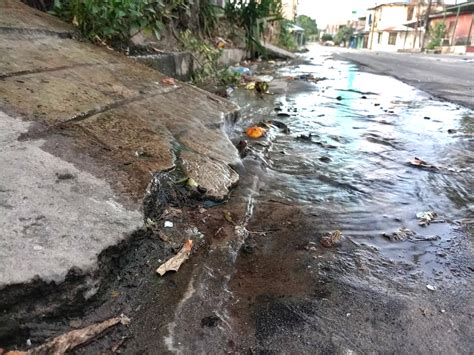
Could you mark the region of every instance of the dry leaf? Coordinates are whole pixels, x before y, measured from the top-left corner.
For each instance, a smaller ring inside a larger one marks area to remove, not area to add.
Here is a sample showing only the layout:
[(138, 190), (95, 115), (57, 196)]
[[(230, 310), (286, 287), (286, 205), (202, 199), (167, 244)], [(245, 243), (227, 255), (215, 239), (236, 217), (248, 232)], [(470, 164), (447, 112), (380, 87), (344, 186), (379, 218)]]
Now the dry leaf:
[(337, 230), (333, 232), (331, 232), (323, 236), (320, 241), (321, 245), (327, 248), (333, 247), (334, 246), (339, 243), (342, 237), (341, 231)]
[[(74, 330), (53, 339), (44, 344), (30, 350), (28, 353), (33, 354), (53, 354), (57, 355), (64, 354), (68, 351), (92, 339), (109, 328), (120, 323), (124, 324), (123, 319), (127, 317), (122, 316), (109, 319), (103, 322), (91, 325), (82, 329)], [(14, 355), (15, 353), (10, 354)]]
[(431, 169), (438, 169), (437, 167), (426, 162), (416, 157), (414, 159), (409, 161), (409, 164), (413, 166), (422, 168)]
[(161, 79), (161, 83), (167, 85), (176, 85), (176, 80), (174, 78), (168, 77), (166, 78)]
[(168, 271), (178, 271), (183, 262), (188, 259), (192, 249), (193, 241), (191, 240), (186, 240), (181, 250), (173, 257), (168, 260), (159, 267), (156, 272), (162, 276)]
[(224, 212), (223, 210), (223, 215), (225, 220), (230, 223), (234, 225), (236, 225), (236, 224), (233, 219), (232, 216), (232, 215), (229, 211), (225, 210)]

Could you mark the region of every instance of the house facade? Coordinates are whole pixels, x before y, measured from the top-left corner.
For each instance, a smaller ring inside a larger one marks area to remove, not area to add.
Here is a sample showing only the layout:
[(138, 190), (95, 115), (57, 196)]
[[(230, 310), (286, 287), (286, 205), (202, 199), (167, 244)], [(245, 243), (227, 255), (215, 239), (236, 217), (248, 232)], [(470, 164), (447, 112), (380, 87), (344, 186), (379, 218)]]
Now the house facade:
[[(368, 48), (374, 50), (387, 51), (420, 50), (422, 45), (425, 33), (424, 19), (427, 11), (427, 6), (424, 1), (416, 0), (409, 2), (396, 2), (379, 5), (369, 9), (366, 16), (366, 27), (365, 29), (368, 33)], [(433, 2), (431, 8), (432, 13), (444, 9), (438, 2)]]
[(429, 26), (433, 29), (438, 23), (444, 23), (445, 30), (440, 49), (442, 53), (454, 53), (459, 54), (470, 53), (474, 53), (474, 1), (446, 7), (444, 11), (436, 13), (430, 16), (429, 21), (430, 21)]
[(282, 9), (283, 17), (288, 20), (290, 21), (294, 21), (296, 17), (297, 13), (298, 0), (282, 0)]

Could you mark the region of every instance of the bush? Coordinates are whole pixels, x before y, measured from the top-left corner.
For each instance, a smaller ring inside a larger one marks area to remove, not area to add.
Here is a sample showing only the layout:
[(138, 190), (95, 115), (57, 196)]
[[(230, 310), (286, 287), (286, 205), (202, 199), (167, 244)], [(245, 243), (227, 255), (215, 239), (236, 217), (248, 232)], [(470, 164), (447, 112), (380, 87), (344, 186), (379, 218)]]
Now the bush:
[(329, 41), (333, 41), (333, 36), (330, 34), (326, 33), (322, 35), (321, 40), (324, 42)]
[(433, 49), (437, 47), (441, 46), (446, 30), (446, 27), (444, 22), (438, 22), (431, 28), (430, 32), (432, 35), (431, 34), (431, 39), (428, 45), (427, 44), (427, 49)]
[(117, 41), (126, 42), (134, 35), (133, 31), (139, 31), (144, 28), (148, 28), (155, 32), (158, 36), (163, 26), (161, 12), (165, 9), (162, 0), (67, 0), (65, 1), (55, 0), (54, 12), (62, 18), (71, 22), (79, 28), (83, 35), (92, 40), (98, 39), (113, 42)]

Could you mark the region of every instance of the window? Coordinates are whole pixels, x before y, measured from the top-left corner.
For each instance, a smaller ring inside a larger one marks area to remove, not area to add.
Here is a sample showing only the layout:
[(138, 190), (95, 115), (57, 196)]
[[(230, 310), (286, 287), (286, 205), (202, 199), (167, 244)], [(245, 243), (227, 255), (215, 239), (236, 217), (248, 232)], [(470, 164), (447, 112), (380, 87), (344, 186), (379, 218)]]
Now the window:
[(378, 35), (377, 43), (380, 44), (381, 44), (382, 37), (382, 33), (379, 32)]
[(394, 45), (396, 44), (397, 34), (398, 33), (394, 32), (389, 34), (388, 43), (390, 45)]

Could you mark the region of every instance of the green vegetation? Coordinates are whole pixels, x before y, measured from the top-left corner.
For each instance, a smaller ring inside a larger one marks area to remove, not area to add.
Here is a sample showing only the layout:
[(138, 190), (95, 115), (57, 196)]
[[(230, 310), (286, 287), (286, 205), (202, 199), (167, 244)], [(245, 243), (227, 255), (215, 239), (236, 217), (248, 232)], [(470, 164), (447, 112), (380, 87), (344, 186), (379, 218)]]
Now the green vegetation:
[(98, 40), (110, 43), (127, 43), (133, 35), (143, 30), (152, 31), (159, 40), (164, 27), (171, 24), (178, 28), (191, 28), (200, 34), (204, 31), (208, 36), (217, 27), (218, 17), (215, 5), (210, 4), (210, 0), (202, 0), (197, 3), (193, 0), (55, 0), (53, 11), (56, 15), (77, 26), (84, 36), (92, 40)]
[(134, 33), (144, 28), (148, 28), (158, 35), (163, 27), (163, 18), (167, 11), (166, 5), (160, 0), (55, 0), (53, 11), (62, 18), (71, 22), (77, 26), (84, 36), (92, 40), (104, 40), (110, 42), (120, 41), (125, 42), (129, 40)]
[(446, 27), (444, 22), (438, 22), (432, 26), (430, 31), (431, 35), (431, 39), (428, 45), (427, 44), (427, 49), (431, 50), (437, 47), (440, 47), (441, 45), (446, 32)]
[(316, 21), (308, 16), (304, 15), (299, 15), (296, 20), (296, 24), (303, 28), (304, 30), (305, 40), (317, 37), (318, 33), (319, 33)]
[(291, 51), (294, 51), (298, 49), (298, 45), (296, 42), (295, 38), (291, 32), (289, 31), (289, 27), (292, 23), (290, 21), (284, 20), (281, 22), (281, 26), (279, 36), (279, 40), (278, 44), (282, 47), (283, 47)]
[(321, 38), (322, 41), (324, 42), (329, 41), (333, 41), (333, 36), (331, 34), (325, 33), (324, 33)]
[(345, 26), (342, 26), (339, 30), (334, 39), (335, 44), (338, 45), (343, 44), (345, 48), (349, 42), (351, 37), (353, 33), (353, 28)]
[(212, 44), (195, 36), (189, 29), (181, 33), (180, 38), (186, 50), (190, 51), (193, 55), (196, 62), (199, 67), (194, 71), (192, 81), (196, 84), (202, 84), (210, 82), (216, 82), (225, 85), (237, 83), (240, 81), (240, 75), (231, 71), (227, 68), (221, 69), (219, 67), (218, 61), (221, 55), (222, 50), (216, 47)]
[(264, 20), (282, 20), (282, 9), (281, 0), (230, 0), (226, 3), (225, 10), (225, 16), (231, 25), (243, 28), (245, 32), (245, 38), (247, 47), (252, 54), (263, 52), (259, 37), (263, 30)]

